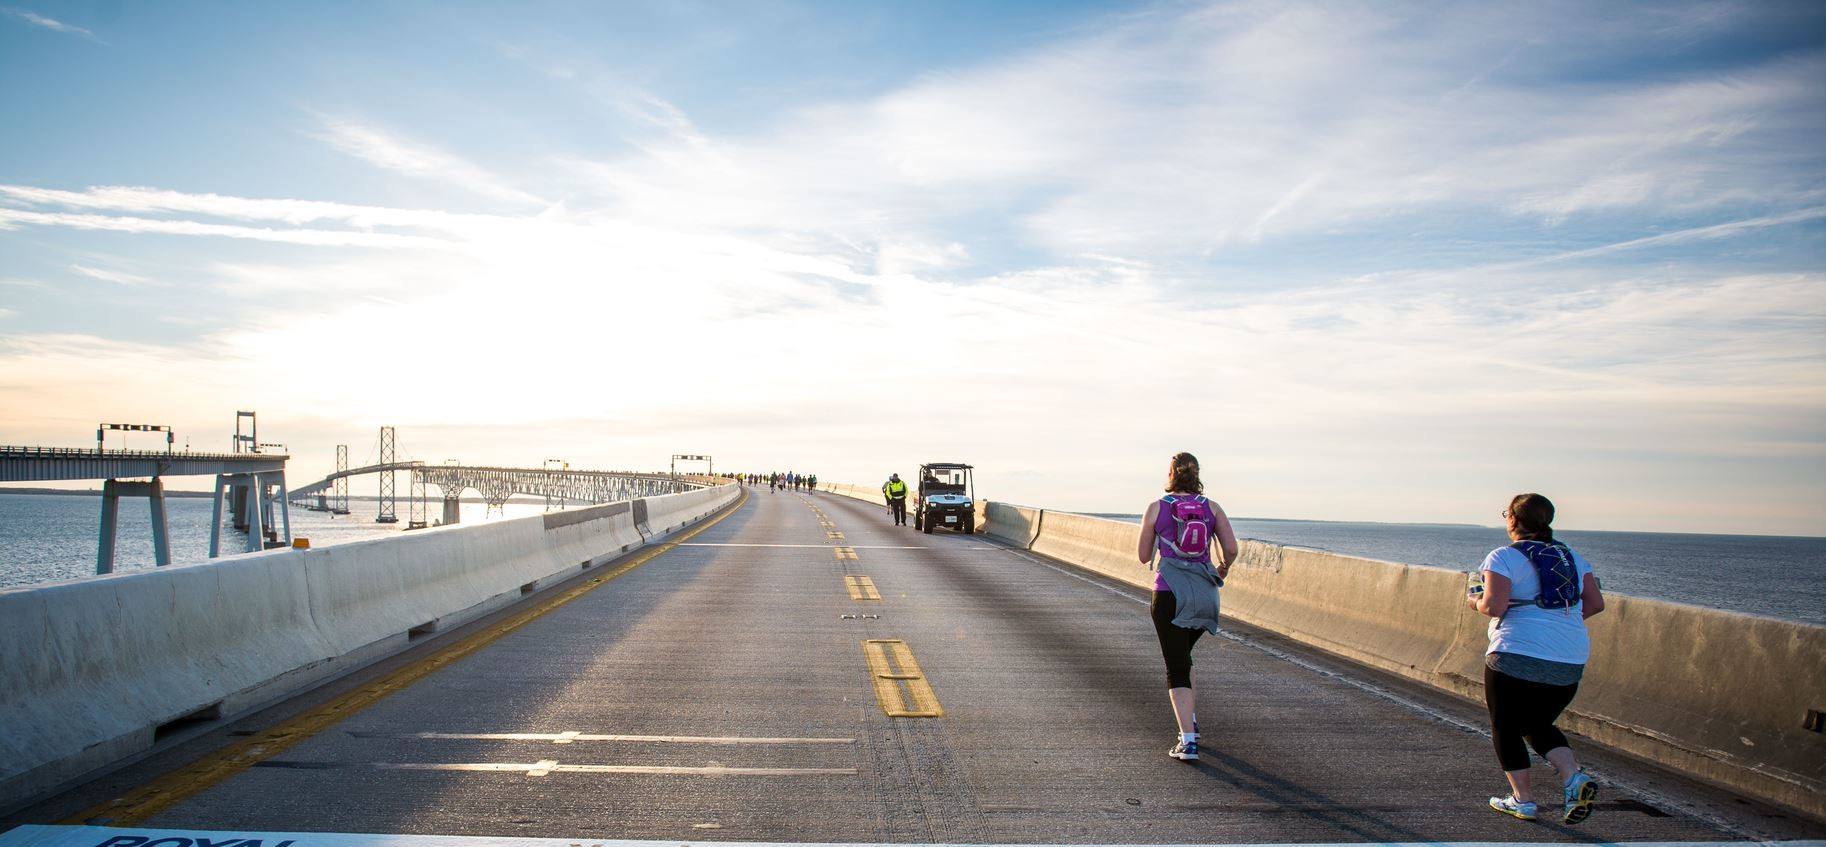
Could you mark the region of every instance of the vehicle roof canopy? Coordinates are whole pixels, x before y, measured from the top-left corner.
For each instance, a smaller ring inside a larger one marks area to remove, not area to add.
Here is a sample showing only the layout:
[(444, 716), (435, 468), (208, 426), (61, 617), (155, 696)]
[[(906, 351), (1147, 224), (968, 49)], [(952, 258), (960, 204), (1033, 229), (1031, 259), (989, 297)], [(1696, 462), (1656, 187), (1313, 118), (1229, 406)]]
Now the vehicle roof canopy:
[(973, 466), (967, 464), (948, 462), (931, 462), (920, 465), (921, 469), (972, 469)]

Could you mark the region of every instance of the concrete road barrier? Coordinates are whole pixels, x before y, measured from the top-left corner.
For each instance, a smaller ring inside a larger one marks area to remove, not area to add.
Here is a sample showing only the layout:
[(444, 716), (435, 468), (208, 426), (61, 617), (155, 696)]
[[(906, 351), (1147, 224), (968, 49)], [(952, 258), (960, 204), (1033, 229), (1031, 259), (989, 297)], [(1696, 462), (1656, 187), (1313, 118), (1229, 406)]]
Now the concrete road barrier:
[(979, 524), (987, 534), (1029, 550), (1039, 534), (1044, 515), (1043, 510), (1017, 505), (980, 500), (976, 503), (980, 511)]
[[(1607, 611), (1590, 621), (1594, 658), (1562, 725), (1610, 746), (1819, 818), (1826, 818), (1826, 734), (1806, 728), (1810, 714), (1826, 709), (1826, 627), (1607, 593)], [(1465, 573), (1439, 568), (1401, 564), (1247, 541), (1223, 591), (1223, 614), (1378, 669), (1395, 673), (1480, 702), (1487, 619), (1464, 604)], [(991, 503), (987, 513), (1006, 517), (993, 535), (1021, 547), (1020, 520), (1038, 529), (1029, 549), (1131, 585), (1151, 588), (1153, 573), (1136, 558), (1139, 527), (1133, 523)]]
[[(252, 710), (403, 649), (426, 635), (467, 622), (649, 542), (637, 529), (631, 503), (616, 503), (489, 523), (447, 526), (322, 548), (276, 550), (93, 578), (0, 590), (0, 810), (24, 805), (146, 751), (163, 737), (207, 721)], [(657, 538), (702, 519), (740, 496), (731, 484), (644, 499)]]

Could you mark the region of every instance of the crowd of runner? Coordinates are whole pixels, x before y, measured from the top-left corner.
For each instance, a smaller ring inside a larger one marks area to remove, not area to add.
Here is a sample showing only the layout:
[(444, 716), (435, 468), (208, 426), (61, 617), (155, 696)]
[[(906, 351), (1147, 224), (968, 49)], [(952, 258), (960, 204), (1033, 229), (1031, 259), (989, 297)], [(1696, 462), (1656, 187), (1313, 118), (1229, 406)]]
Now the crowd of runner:
[(817, 479), (816, 474), (802, 474), (791, 471), (785, 472), (724, 474), (725, 478), (733, 479), (746, 486), (768, 485), (770, 492), (786, 491), (812, 493), (816, 491)]

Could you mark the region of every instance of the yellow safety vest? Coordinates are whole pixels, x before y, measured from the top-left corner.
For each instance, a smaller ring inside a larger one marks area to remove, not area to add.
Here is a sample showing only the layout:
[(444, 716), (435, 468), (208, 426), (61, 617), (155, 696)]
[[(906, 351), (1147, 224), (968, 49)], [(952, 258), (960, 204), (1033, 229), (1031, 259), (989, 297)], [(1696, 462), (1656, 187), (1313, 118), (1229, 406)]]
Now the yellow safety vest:
[(897, 482), (890, 482), (884, 487), (890, 498), (904, 498), (907, 491), (907, 484), (903, 481)]

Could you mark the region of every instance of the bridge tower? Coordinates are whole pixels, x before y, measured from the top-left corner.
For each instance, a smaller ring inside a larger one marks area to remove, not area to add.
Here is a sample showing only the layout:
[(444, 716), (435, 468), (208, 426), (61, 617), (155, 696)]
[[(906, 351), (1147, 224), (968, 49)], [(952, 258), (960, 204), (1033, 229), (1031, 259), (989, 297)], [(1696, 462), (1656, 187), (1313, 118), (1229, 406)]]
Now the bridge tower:
[(426, 480), (422, 471), (414, 469), (410, 472), (409, 481), (408, 507), (409, 513), (407, 529), (416, 529), (428, 527), (426, 517)]
[[(332, 514), (343, 515), (350, 514), (349, 503), (348, 478), (344, 476), (339, 478), (334, 482), (331, 509)], [(336, 472), (345, 474), (348, 470), (348, 445), (337, 445), (336, 452)]]
[[(376, 519), (377, 523), (397, 523), (397, 500), (395, 488), (395, 472), (390, 468), (379, 473), (379, 511)], [(380, 465), (390, 466), (396, 463), (396, 440), (395, 427), (384, 426), (380, 428)]]

